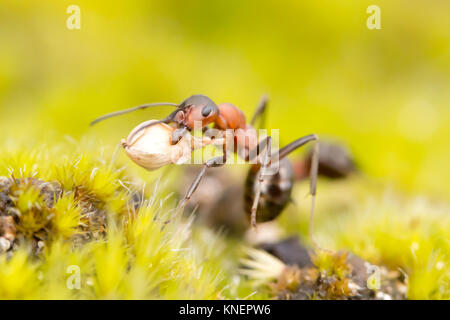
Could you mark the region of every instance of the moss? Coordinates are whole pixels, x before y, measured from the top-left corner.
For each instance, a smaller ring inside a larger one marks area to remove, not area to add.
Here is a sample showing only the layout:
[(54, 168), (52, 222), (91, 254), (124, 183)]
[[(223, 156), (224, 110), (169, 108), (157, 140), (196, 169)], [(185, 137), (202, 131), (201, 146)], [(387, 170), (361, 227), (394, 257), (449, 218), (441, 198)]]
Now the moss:
[[(334, 255), (319, 253), (310, 256), (315, 266), (291, 266), (257, 250), (242, 250), (243, 238), (227, 236), (203, 225), (187, 214), (181, 215), (173, 210), (174, 203), (168, 194), (173, 189), (171, 185), (161, 188), (159, 182), (143, 184), (141, 174), (137, 174), (111, 149), (98, 152), (97, 144), (80, 141), (74, 149), (72, 143), (60, 142), (51, 148), (34, 148), (26, 155), (18, 148), (4, 148), (0, 160), (0, 276), (10, 280), (0, 282), (0, 298), (84, 299), (104, 299), (109, 298), (132, 299), (257, 299), (261, 298), (310, 299), (410, 298), (449, 299), (449, 229), (448, 208), (440, 204), (393, 195), (385, 196), (385, 187), (357, 177), (333, 184), (321, 180), (316, 223), (316, 236), (323, 246), (342, 250)], [(300, 201), (297, 207), (291, 206), (277, 222), (286, 233), (294, 231), (301, 234), (306, 231), (308, 207)], [(368, 275), (365, 263), (380, 265), (382, 281), (380, 290), (367, 290)], [(70, 289), (68, 283), (79, 267), (80, 289)], [(304, 197), (306, 185), (300, 184), (293, 193), (296, 200)], [(248, 267), (238, 272), (241, 264)], [(22, 273), (27, 280), (22, 282)]]
[(334, 276), (338, 279), (343, 279), (347, 277), (352, 271), (351, 265), (347, 263), (347, 252), (330, 253), (323, 251), (319, 251), (312, 255), (312, 260), (314, 264), (319, 271), (327, 276)]
[[(384, 266), (389, 270), (394, 270), (405, 275), (407, 284), (407, 298), (412, 299), (450, 299), (450, 293), (448, 282), (450, 271), (449, 243), (450, 233), (450, 207), (446, 203), (421, 197), (413, 197), (391, 189), (382, 183), (363, 177), (356, 177), (345, 181), (334, 183), (320, 181), (320, 194), (318, 198), (318, 211), (316, 215), (315, 233), (319, 243), (323, 246), (332, 249), (350, 251), (372, 264)], [(280, 221), (281, 227), (291, 230), (295, 227), (300, 235), (307, 235), (308, 206), (300, 202), (297, 208), (291, 207)], [(294, 193), (294, 197), (304, 196), (308, 186), (303, 184), (298, 186)]]
[(328, 252), (321, 252), (312, 256), (315, 266), (300, 267), (296, 265), (288, 265), (283, 263), (275, 257), (258, 250), (250, 250), (249, 255), (249, 260), (243, 260), (244, 266), (249, 269), (244, 269), (242, 273), (256, 280), (257, 287), (263, 285), (270, 289), (270, 295), (278, 299), (289, 300), (293, 299), (298, 300), (333, 300), (366, 299), (405, 299), (404, 280), (396, 271), (386, 272), (386, 268), (378, 274), (381, 285), (370, 286), (370, 264), (358, 257), (347, 252), (332, 253)]
[[(149, 200), (139, 191), (134, 191), (130, 181), (122, 167), (114, 162), (114, 153), (109, 154), (109, 160), (98, 158), (95, 153), (84, 152), (82, 156), (70, 157), (71, 153), (64, 153), (52, 163), (46, 162), (49, 154), (56, 155), (61, 151), (47, 149), (47, 153), (31, 154), (27, 160), (22, 153), (4, 154), (2, 159), (17, 163), (14, 159), (24, 161), (22, 166), (9, 167), (9, 176), (0, 177), (0, 239), (8, 244), (0, 255), (0, 298), (32, 298), (55, 299), (84, 298), (155, 299), (159, 298), (184, 299), (218, 298), (222, 288), (223, 273), (216, 263), (207, 261), (207, 252), (201, 248), (195, 249), (203, 252), (201, 258), (192, 251), (200, 245), (191, 241), (192, 219), (186, 219), (169, 210), (164, 203), (157, 201), (158, 195), (152, 195)], [(71, 288), (74, 272), (79, 272), (80, 288)], [(27, 163), (34, 169), (32, 173), (24, 169)]]

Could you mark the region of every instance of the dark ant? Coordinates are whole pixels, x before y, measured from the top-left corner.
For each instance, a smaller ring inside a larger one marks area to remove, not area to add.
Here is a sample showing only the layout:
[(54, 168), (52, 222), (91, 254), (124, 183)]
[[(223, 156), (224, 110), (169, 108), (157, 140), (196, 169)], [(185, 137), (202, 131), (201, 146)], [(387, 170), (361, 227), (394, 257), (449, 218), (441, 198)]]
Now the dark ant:
[[(291, 163), (285, 158), (288, 154), (311, 141), (315, 142), (312, 154), (310, 169), (310, 193), (312, 197), (309, 228), (310, 237), (314, 245), (319, 248), (313, 239), (313, 221), (318, 170), (319, 153), (318, 136), (313, 134), (302, 137), (281, 148), (278, 152), (278, 171), (272, 175), (265, 174), (272, 164), (272, 139), (269, 135), (258, 142), (254, 125), (257, 119), (265, 115), (267, 103), (267, 97), (263, 96), (259, 103), (250, 123), (246, 123), (245, 115), (239, 108), (229, 103), (224, 103), (217, 105), (209, 98), (203, 95), (193, 95), (179, 104), (163, 102), (147, 104), (105, 115), (94, 120), (91, 125), (108, 118), (154, 106), (169, 105), (177, 109), (164, 119), (146, 124), (139, 128), (139, 131), (159, 123), (174, 123), (176, 127), (172, 134), (171, 144), (176, 144), (183, 136), (194, 128), (194, 122), (200, 122), (203, 130), (207, 129), (208, 125), (213, 124), (215, 129), (223, 131), (229, 129), (233, 130), (235, 146), (233, 152), (237, 154), (247, 162), (256, 161), (251, 167), (246, 180), (245, 193), (245, 210), (249, 216), (252, 227), (256, 229), (256, 223), (269, 221), (275, 219), (282, 211), (289, 202), (294, 179), (294, 174)], [(183, 209), (197, 188), (207, 169), (222, 166), (226, 163), (229, 151), (224, 142), (223, 147), (223, 155), (209, 159), (204, 163), (200, 172), (188, 190), (180, 205)], [(263, 160), (258, 158), (265, 149)]]

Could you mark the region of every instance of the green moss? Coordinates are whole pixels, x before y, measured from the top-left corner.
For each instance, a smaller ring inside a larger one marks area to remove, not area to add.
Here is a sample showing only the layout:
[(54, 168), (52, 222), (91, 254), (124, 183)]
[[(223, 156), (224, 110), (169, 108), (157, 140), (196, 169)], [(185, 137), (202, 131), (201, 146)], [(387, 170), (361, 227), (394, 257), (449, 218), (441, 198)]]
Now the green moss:
[[(319, 243), (326, 248), (349, 251), (377, 265), (383, 265), (392, 270), (400, 270), (408, 277), (408, 299), (450, 299), (450, 293), (448, 282), (450, 271), (449, 241), (450, 237), (450, 207), (445, 203), (429, 200), (423, 197), (412, 197), (390, 190), (383, 185), (367, 178), (356, 177), (347, 181), (334, 183), (319, 181), (318, 212), (316, 216), (315, 231)], [(297, 225), (301, 234), (306, 236), (308, 214), (306, 205), (302, 203), (296, 208), (292, 207), (280, 221), (283, 227), (292, 229), (292, 225)], [(298, 196), (306, 194), (307, 185), (299, 185), (295, 192)], [(320, 261), (328, 269), (327, 265), (330, 261)]]
[(82, 222), (83, 215), (82, 214), (82, 209), (76, 201), (73, 193), (69, 194), (70, 195), (63, 196), (56, 201), (51, 211), (53, 215), (52, 220), (52, 232), (56, 235), (60, 236), (64, 238), (68, 238), (79, 232), (78, 228)]
[[(19, 152), (5, 153), (2, 161), (4, 165), (13, 158), (24, 162), (23, 166), (9, 167), (9, 177), (2, 177), (0, 205), (0, 217), (10, 217), (7, 221), (12, 223), (14, 232), (8, 237), (10, 246), (0, 256), (1, 281), (0, 292), (0, 298), (43, 298), (47, 299), (82, 298), (94, 298), (147, 299), (156, 298), (183, 299), (217, 298), (221, 290), (222, 272), (215, 263), (207, 263), (207, 255), (197, 256), (192, 250), (204, 250), (196, 247), (201, 245), (191, 241), (192, 220), (170, 212), (165, 205), (156, 205), (157, 201), (134, 201), (137, 194), (133, 189), (122, 167), (114, 163), (112, 152), (109, 160), (98, 158), (95, 153), (85, 152), (74, 161), (70, 160), (73, 153), (60, 153), (64, 147), (63, 143), (60, 148), (32, 155), (27, 159)], [(68, 283), (74, 269), (80, 271), (80, 288), (71, 289)], [(32, 177), (26, 175), (25, 164), (30, 164), (33, 169)], [(2, 221), (1, 236), (5, 239), (4, 225)], [(55, 161), (47, 162), (50, 153)]]
[[(27, 156), (18, 148), (5, 148), (0, 158), (0, 236), (3, 240), (0, 267), (2, 279), (0, 293), (2, 298), (26, 298), (63, 299), (67, 298), (172, 299), (215, 299), (293, 297), (303, 288), (309, 298), (344, 298), (351, 294), (349, 279), (352, 270), (348, 266), (346, 254), (329, 255), (321, 252), (312, 257), (317, 269), (295, 271), (266, 257), (262, 265), (276, 266), (265, 271), (237, 273), (240, 264), (249, 252), (242, 250), (243, 239), (227, 237), (203, 226), (194, 224), (192, 218), (174, 212), (174, 199), (165, 195), (172, 189), (170, 184), (162, 189), (156, 184), (143, 185), (141, 175), (133, 171), (116, 150), (110, 149), (97, 153), (96, 143), (80, 141), (74, 149), (73, 144), (60, 141), (52, 148), (41, 148), (39, 152), (29, 152)], [(372, 263), (405, 273), (409, 299), (449, 299), (449, 253), (450, 224), (447, 206), (418, 199), (405, 198), (393, 193), (386, 194), (385, 187), (365, 179), (355, 177), (345, 182), (331, 183), (320, 181), (315, 229), (318, 241), (322, 246), (352, 252)], [(286, 233), (306, 231), (309, 203), (299, 201), (297, 206), (291, 206), (277, 222)], [(73, 272), (71, 266), (79, 267), (81, 283), (80, 289), (70, 289), (67, 284)], [(303, 200), (307, 185), (301, 183), (294, 191), (294, 198)], [(275, 287), (260, 286), (269, 280)], [(22, 281), (22, 273), (28, 281)]]
[(334, 253), (330, 253), (322, 251), (318, 251), (317, 253), (312, 255), (312, 260), (314, 264), (318, 270), (328, 276), (334, 276), (339, 279), (343, 279), (351, 273), (351, 268), (347, 262), (347, 252)]

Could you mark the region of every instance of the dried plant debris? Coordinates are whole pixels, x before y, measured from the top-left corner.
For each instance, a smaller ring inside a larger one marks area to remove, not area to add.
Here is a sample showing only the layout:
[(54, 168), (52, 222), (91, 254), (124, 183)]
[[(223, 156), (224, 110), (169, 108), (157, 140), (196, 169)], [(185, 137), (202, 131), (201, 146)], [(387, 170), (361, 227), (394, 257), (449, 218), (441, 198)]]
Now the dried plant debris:
[(290, 300), (307, 300), (311, 299), (328, 300), (351, 300), (362, 299), (366, 300), (389, 299), (405, 299), (407, 290), (406, 279), (400, 271), (390, 271), (383, 267), (375, 266), (354, 255), (347, 252), (339, 252), (335, 253), (321, 252), (310, 257), (315, 266), (300, 267), (296, 265), (289, 265), (261, 250), (249, 249), (247, 253), (250, 259), (243, 259), (242, 262), (245, 269), (241, 270), (242, 274), (246, 275), (255, 280), (258, 285), (264, 284), (269, 287), (272, 295), (277, 299)]
[(2, 216), (6, 214), (9, 210), (9, 208), (13, 207), (13, 203), (10, 197), (9, 196), (10, 192), (10, 188), (12, 184), (12, 180), (5, 177), (0, 177), (0, 216)]
[[(285, 299), (394, 299), (404, 299), (406, 291), (403, 275), (399, 272), (388, 272), (386, 268), (375, 266), (352, 254), (347, 252), (329, 253), (321, 252), (311, 257), (316, 267), (310, 268), (287, 267), (286, 271), (281, 275), (274, 287), (278, 298)], [(287, 282), (286, 277), (291, 283), (294, 271), (298, 285), (296, 289), (292, 290), (291, 287), (283, 287), (283, 283)]]
[[(107, 211), (105, 207), (105, 202), (86, 190), (82, 185), (76, 186), (71, 190), (64, 190), (61, 184), (55, 181), (47, 182), (31, 177), (14, 178), (0, 177), (0, 252), (12, 251), (21, 243), (28, 243), (35, 253), (40, 253), (48, 241), (59, 238), (72, 240), (75, 245), (91, 239), (98, 239), (105, 236), (107, 223)], [(132, 207), (136, 207), (135, 199), (131, 196), (129, 201)]]

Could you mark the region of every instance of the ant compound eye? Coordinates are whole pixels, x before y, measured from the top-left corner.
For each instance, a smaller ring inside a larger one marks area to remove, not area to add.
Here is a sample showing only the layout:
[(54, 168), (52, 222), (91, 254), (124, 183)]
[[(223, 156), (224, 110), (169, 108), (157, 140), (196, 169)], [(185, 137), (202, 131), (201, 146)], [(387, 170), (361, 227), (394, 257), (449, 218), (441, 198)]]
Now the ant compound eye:
[(206, 117), (210, 115), (212, 111), (212, 107), (208, 105), (204, 107), (203, 107), (201, 112), (203, 117)]

